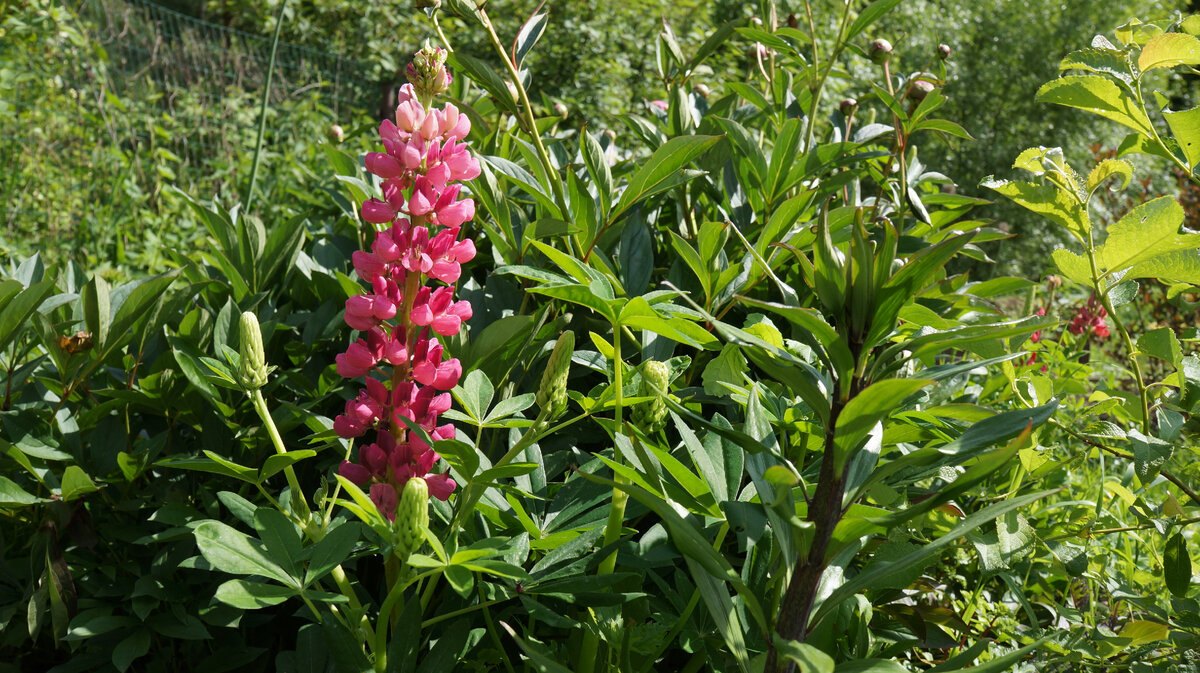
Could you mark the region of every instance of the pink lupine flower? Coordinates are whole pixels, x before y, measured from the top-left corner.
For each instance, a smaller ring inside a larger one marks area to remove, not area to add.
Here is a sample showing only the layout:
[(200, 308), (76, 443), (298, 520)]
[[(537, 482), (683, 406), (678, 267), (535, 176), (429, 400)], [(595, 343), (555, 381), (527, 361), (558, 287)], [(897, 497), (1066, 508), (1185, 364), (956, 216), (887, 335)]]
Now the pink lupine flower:
[[(463, 141), (470, 132), (470, 119), (451, 104), (437, 110), (430, 102), (451, 79), (443, 68), (444, 55), (429, 47), (418, 55), (414, 83), (400, 87), (394, 120), (384, 120), (378, 128), (384, 151), (366, 154), (366, 170), (381, 179), (379, 197), (365, 200), (360, 210), (363, 220), (377, 227), (370, 249), (353, 253), (352, 260), (356, 273), (369, 287), (346, 301), (345, 323), (364, 334), (335, 358), (338, 374), (348, 378), (365, 377), (366, 389), (350, 400), (334, 422), (334, 430), (344, 438), (357, 438), (374, 429), (374, 442), (360, 447), (356, 462), (345, 461), (338, 473), (367, 490), (373, 503), (392, 520), (405, 482), (414, 477), (425, 479), (431, 496), (446, 500), (457, 486), (449, 474), (432, 472), (440, 458), (424, 437), (437, 441), (455, 437), (453, 424), (439, 424), (439, 418), (454, 402), (448, 391), (456, 386), (463, 373), (459, 359), (446, 357), (445, 348), (429, 331), (444, 336), (456, 335), (473, 313), (469, 302), (454, 299), (454, 286), (462, 275), (461, 265), (474, 259), (477, 250), (470, 239), (458, 240), (464, 224), (475, 217), (474, 200), (460, 197), (461, 183), (479, 176), (480, 165)], [(388, 365), (397, 368), (390, 374), (379, 369)], [(424, 433), (409, 430), (412, 423)]]
[(451, 287), (441, 287), (431, 292), (427, 286), (418, 291), (410, 317), (414, 325), (431, 326), (435, 333), (445, 336), (451, 336), (458, 333), (461, 323), (471, 318), (473, 309), (468, 301), (454, 302)]
[[(1029, 341), (1036, 343), (1040, 341), (1041, 337), (1041, 331), (1039, 330), (1030, 335)], [(1042, 316), (1046, 316), (1046, 311), (1044, 307), (1040, 307), (1035, 311), (1034, 315)]]
[(1076, 335), (1080, 335), (1090, 330), (1092, 335), (1102, 338), (1110, 337), (1110, 332), (1106, 321), (1107, 313), (1106, 309), (1101, 306), (1093, 294), (1085, 305), (1080, 307), (1068, 327), (1068, 331)]

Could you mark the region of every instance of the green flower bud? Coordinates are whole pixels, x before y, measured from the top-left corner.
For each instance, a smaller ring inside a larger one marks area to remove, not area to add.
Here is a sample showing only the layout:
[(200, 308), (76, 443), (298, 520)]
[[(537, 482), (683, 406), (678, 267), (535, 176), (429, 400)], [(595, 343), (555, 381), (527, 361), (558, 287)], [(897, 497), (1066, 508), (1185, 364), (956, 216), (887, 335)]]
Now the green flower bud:
[(407, 560), (414, 551), (420, 548), (424, 540), (424, 529), (429, 525), (429, 493), (428, 486), (424, 479), (419, 477), (412, 477), (404, 485), (396, 513), (394, 529), (397, 534), (396, 554), (403, 560)]
[(408, 64), (406, 71), (408, 79), (412, 83), (415, 94), (427, 110), (430, 108), (434, 97), (446, 91), (452, 81), (452, 77), (445, 65), (448, 54), (446, 50), (426, 44), (423, 48), (414, 54), (412, 62)]
[(567, 407), (567, 384), (575, 340), (574, 333), (568, 331), (559, 336), (543, 374), (536, 396), (536, 401), (546, 421), (554, 420), (563, 414)]
[(252, 312), (247, 311), (242, 314), (239, 326), (240, 358), (239, 368), (237, 374), (239, 382), (248, 392), (259, 389), (266, 384), (268, 371), (265, 360), (264, 347), (260, 327), (256, 315)]
[(936, 89), (935, 84), (926, 80), (915, 80), (912, 84), (907, 93), (908, 98), (914, 101), (919, 102), (923, 100)]
[(889, 41), (885, 39), (877, 39), (871, 43), (869, 50), (869, 56), (872, 61), (877, 64), (881, 64), (889, 59), (893, 51), (893, 47)]
[(632, 419), (633, 423), (649, 433), (656, 432), (664, 426), (667, 415), (667, 407), (666, 403), (671, 377), (670, 367), (664, 362), (651, 360), (643, 363), (640, 395), (652, 397), (653, 399), (638, 405), (633, 410)]

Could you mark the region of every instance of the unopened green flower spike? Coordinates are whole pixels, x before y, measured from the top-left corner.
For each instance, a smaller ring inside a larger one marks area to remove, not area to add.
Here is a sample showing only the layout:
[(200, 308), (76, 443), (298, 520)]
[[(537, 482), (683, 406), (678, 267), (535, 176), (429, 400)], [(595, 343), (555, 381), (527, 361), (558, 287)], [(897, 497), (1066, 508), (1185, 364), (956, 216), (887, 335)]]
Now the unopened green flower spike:
[(238, 379), (241, 386), (249, 392), (259, 389), (266, 384), (268, 374), (261, 331), (256, 315), (252, 312), (247, 311), (242, 314), (239, 325), (240, 358), (238, 374)]
[(536, 397), (536, 401), (541, 411), (541, 418), (547, 421), (554, 420), (563, 414), (567, 407), (567, 383), (571, 361), (574, 351), (574, 332), (564, 332), (557, 341), (544, 371)]
[(429, 490), (426, 481), (419, 477), (412, 477), (405, 483), (397, 509), (394, 527), (397, 533), (396, 554), (403, 560), (407, 560), (411, 554), (421, 546), (424, 540), (424, 531), (429, 523)]
[(648, 433), (657, 432), (665, 423), (667, 412), (666, 400), (671, 378), (671, 368), (664, 362), (651, 360), (643, 363), (640, 394), (654, 399), (634, 407), (632, 421)]

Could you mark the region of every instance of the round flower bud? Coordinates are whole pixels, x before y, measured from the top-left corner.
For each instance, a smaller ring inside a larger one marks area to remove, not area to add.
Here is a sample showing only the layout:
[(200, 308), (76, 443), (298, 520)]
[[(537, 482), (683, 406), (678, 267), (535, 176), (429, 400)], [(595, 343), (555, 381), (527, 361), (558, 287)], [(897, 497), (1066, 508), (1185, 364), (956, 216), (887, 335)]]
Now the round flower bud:
[(908, 90), (907, 97), (918, 102), (922, 101), (928, 94), (934, 91), (935, 85), (931, 82), (924, 80), (917, 80), (912, 83)]
[(893, 51), (893, 47), (889, 41), (885, 39), (877, 39), (870, 44), (869, 55), (872, 61), (878, 64), (885, 62), (890, 56)]
[(343, 142), (345, 138), (345, 133), (342, 127), (336, 124), (332, 124), (327, 128), (326, 135), (327, 139), (332, 143), (337, 144)]
[(240, 384), (247, 392), (261, 388), (267, 381), (267, 369), (265, 361), (264, 347), (260, 327), (256, 315), (252, 312), (247, 311), (242, 314), (239, 325), (240, 362), (237, 375)]
[(937, 50), (938, 56), (943, 60), (947, 59), (951, 55), (952, 51), (951, 47), (946, 44), (942, 43), (938, 45)]
[(640, 395), (654, 398), (633, 408), (632, 419), (633, 423), (649, 433), (657, 432), (665, 423), (667, 412), (666, 400), (671, 378), (671, 368), (664, 362), (651, 360), (643, 363)]
[(1048, 290), (1052, 291), (1060, 288), (1063, 284), (1063, 280), (1057, 275), (1052, 274), (1047, 276), (1046, 281), (1046, 285)]
[(699, 95), (703, 98), (708, 99), (711, 95), (711, 88), (706, 85), (702, 83), (698, 83), (693, 87), (693, 91)]
[(558, 339), (547, 363), (536, 396), (536, 401), (543, 414), (545, 420), (554, 420), (563, 414), (568, 406), (567, 385), (571, 360), (574, 352), (574, 332), (563, 332)]
[(755, 26), (762, 27), (763, 23), (762, 19), (756, 16), (750, 18), (750, 22)]
[(553, 108), (556, 115), (564, 119), (568, 117), (569, 111), (566, 105), (560, 102), (554, 104)]
[(396, 555), (406, 561), (412, 553), (421, 546), (424, 540), (424, 529), (429, 525), (429, 490), (426, 481), (419, 477), (412, 477), (405, 484), (397, 507), (394, 528), (396, 535)]
[(839, 109), (843, 116), (847, 117), (855, 111), (858, 105), (857, 99), (852, 98), (844, 98), (839, 105)]

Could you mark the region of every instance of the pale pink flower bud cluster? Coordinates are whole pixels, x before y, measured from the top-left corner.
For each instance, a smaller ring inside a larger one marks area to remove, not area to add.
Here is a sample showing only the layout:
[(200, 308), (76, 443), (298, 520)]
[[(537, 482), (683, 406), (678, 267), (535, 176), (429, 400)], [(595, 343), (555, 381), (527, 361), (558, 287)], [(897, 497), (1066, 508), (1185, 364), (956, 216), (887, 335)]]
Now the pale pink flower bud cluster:
[(479, 164), (462, 141), (470, 132), (470, 120), (449, 103), (440, 109), (425, 109), (409, 84), (401, 88), (395, 121), (385, 120), (379, 128), (385, 152), (367, 154), (365, 167), (382, 180), (382, 198), (368, 199), (362, 206), (362, 218), (376, 226), (377, 233), (369, 251), (356, 251), (352, 258), (356, 272), (369, 288), (346, 301), (345, 322), (363, 334), (336, 358), (338, 374), (349, 378), (366, 377), (366, 386), (334, 421), (335, 431), (344, 438), (357, 438), (374, 431), (375, 441), (360, 448), (357, 462), (343, 461), (338, 473), (362, 487), (369, 487), (370, 497), (389, 519), (393, 519), (404, 484), (413, 477), (424, 478), (432, 496), (446, 500), (457, 485), (447, 472), (430, 474), (440, 457), (408, 423), (420, 427), (433, 441), (455, 437), (454, 425), (438, 423), (439, 415), (451, 408), (450, 392), (463, 373), (457, 358), (444, 359), (444, 347), (434, 335), (455, 336), (473, 313), (470, 303), (454, 299), (455, 286), (461, 275), (461, 266), (477, 253), (471, 239), (459, 240), (462, 225), (473, 218), (475, 209), (472, 199), (459, 199), (461, 183), (479, 176)]

